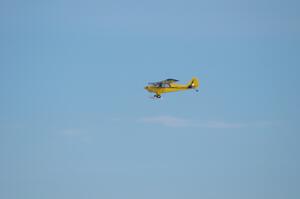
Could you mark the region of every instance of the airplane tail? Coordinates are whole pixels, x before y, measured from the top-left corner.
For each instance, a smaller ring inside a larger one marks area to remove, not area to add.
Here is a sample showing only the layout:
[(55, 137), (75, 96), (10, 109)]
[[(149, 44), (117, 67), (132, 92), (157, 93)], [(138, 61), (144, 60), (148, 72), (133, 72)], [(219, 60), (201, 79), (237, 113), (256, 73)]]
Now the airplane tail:
[(199, 80), (195, 77), (191, 78), (193, 79), (188, 83), (188, 88), (195, 89), (199, 87)]

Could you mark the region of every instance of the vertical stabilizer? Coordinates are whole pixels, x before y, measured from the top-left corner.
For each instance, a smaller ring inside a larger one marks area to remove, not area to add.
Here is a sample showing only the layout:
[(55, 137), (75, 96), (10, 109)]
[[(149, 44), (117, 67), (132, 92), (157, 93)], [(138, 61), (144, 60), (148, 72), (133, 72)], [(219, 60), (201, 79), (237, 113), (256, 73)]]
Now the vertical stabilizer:
[(188, 83), (188, 87), (192, 89), (197, 89), (199, 86), (199, 80), (195, 77), (193, 77), (191, 81)]

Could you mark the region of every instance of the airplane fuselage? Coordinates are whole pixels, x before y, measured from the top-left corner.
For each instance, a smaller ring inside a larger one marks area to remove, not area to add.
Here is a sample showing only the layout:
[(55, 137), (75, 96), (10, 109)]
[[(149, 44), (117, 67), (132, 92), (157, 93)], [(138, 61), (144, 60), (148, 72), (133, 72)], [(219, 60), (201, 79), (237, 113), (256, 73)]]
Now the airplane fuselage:
[(174, 92), (186, 90), (191, 89), (190, 87), (189, 89), (189, 87), (185, 85), (175, 84), (170, 84), (169, 87), (161, 87), (151, 86), (147, 86), (144, 88), (150, 92), (157, 94), (155, 95), (160, 95), (164, 93)]

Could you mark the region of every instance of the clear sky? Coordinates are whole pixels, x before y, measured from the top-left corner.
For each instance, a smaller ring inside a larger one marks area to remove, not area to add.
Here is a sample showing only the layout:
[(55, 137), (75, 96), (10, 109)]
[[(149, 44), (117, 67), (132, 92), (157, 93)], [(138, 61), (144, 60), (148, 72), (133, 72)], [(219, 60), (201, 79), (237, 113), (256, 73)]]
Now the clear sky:
[[(231, 0), (224, 1), (216, 0), (193, 1), (155, 0), (151, 1), (117, 0), (64, 0), (42, 1), (0, 0), (0, 198), (7, 199), (121, 199), (197, 199), (201, 198), (216, 199), (300, 199), (300, 147), (299, 143), (300, 69), (300, 2), (295, 0), (253, 0), (249, 1)], [(198, 93), (191, 91), (167, 94), (160, 100), (149, 99), (150, 94), (142, 88), (149, 82), (171, 78), (180, 79), (182, 84), (188, 82), (194, 75), (200, 79), (201, 85)]]

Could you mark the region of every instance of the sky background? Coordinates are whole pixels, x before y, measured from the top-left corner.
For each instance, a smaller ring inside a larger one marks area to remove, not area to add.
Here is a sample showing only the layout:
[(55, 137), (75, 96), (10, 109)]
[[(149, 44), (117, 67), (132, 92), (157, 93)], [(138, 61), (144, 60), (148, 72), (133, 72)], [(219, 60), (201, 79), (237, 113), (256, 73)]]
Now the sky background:
[[(300, 199), (299, 113), (300, 99), (300, 25), (299, 0), (254, 0), (250, 1), (230, 0), (177, 1), (171, 0), (136, 1), (68, 0), (38, 1), (0, 0), (0, 199), (81, 199), (85, 198), (130, 199), (181, 199), (185, 198), (196, 199), (202, 198), (215, 199)], [(149, 82), (172, 78), (179, 79), (182, 84), (188, 82), (194, 75), (200, 79), (200, 88), (198, 93), (191, 91), (167, 94), (160, 100), (149, 99), (150, 94), (142, 88)]]

